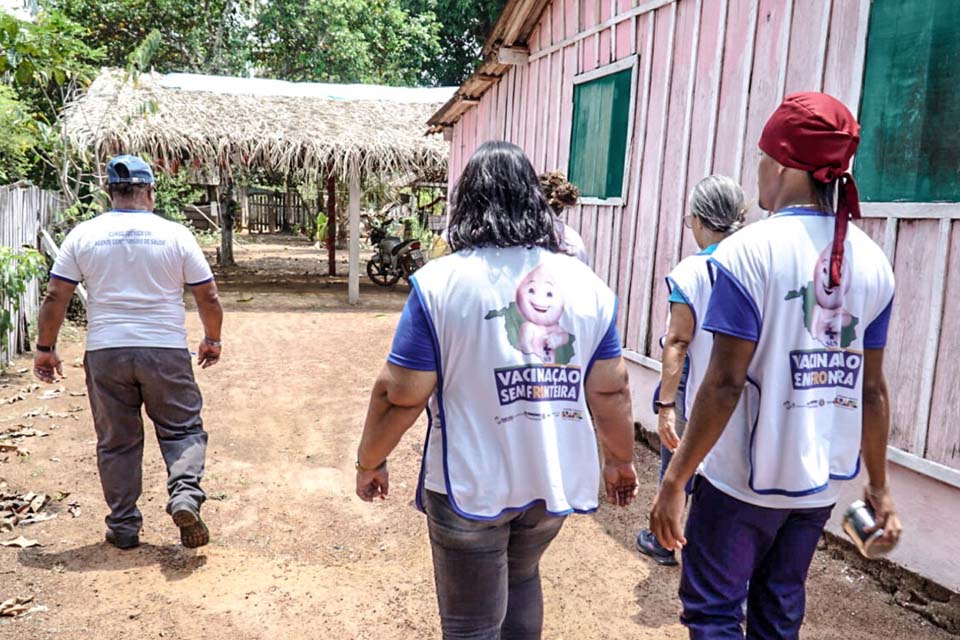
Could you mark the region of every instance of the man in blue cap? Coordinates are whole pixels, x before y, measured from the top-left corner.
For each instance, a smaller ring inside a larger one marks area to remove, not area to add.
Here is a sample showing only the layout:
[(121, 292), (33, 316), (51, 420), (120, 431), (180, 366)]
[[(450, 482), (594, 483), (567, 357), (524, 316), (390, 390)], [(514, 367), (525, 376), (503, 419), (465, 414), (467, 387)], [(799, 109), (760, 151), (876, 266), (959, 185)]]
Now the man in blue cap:
[(151, 167), (138, 157), (126, 155), (113, 158), (107, 166), (108, 189), (113, 209), (78, 225), (66, 237), (54, 265), (39, 319), (35, 375), (49, 384), (62, 375), (62, 365), (56, 351), (57, 337), (76, 286), (83, 281), (88, 288), (88, 331), (84, 363), (87, 387), (97, 435), (97, 456), (102, 488), (108, 507), (106, 540), (120, 549), (137, 547), (143, 518), (136, 504), (141, 493), (143, 440), (142, 405), (154, 424), (168, 474), (168, 511), (179, 529), (182, 544), (192, 549), (209, 543), (209, 533), (199, 514), (205, 495), (200, 486), (204, 468), (207, 437), (201, 422), (202, 397), (194, 378), (187, 343), (183, 286), (189, 286), (196, 301), (205, 334), (198, 348), (198, 363), (203, 369), (219, 362), (221, 351), (220, 335), (223, 313), (213, 275), (196, 240), (186, 227), (153, 214), (155, 186)]

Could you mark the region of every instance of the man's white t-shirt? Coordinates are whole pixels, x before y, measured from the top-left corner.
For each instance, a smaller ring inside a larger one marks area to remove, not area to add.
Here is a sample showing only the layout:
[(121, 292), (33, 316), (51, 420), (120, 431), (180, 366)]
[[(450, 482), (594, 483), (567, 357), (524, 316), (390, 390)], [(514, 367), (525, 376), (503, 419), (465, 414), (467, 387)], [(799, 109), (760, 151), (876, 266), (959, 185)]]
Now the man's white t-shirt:
[(755, 342), (756, 349), (748, 370), (748, 383), (744, 393), (745, 413), (730, 422), (699, 470), (716, 487), (739, 500), (770, 508), (814, 508), (835, 504), (840, 482), (854, 478), (860, 470), (860, 445), (863, 416), (863, 350), (884, 348), (894, 292), (894, 275), (884, 252), (860, 229), (850, 224), (845, 246), (841, 283), (834, 288), (829, 285), (830, 256), (834, 231), (834, 216), (796, 206), (753, 224), (721, 243), (710, 261), (714, 283), (703, 329)]
[(196, 240), (186, 227), (146, 211), (115, 211), (107, 212), (74, 228), (65, 239), (51, 272), (52, 277), (76, 284), (83, 281), (88, 291), (88, 323), (87, 350), (126, 347), (186, 348), (185, 310), (182, 287), (209, 283), (213, 278), (213, 274)]

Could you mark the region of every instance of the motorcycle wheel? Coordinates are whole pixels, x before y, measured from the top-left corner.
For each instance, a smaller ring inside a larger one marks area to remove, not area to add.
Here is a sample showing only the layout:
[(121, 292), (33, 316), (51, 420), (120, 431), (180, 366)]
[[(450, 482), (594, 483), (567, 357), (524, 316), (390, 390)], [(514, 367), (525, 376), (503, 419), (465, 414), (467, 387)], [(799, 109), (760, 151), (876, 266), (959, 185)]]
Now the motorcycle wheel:
[(417, 265), (411, 258), (404, 258), (401, 262), (401, 269), (404, 280), (408, 283), (410, 282), (410, 277), (423, 265)]
[(379, 286), (386, 287), (390, 287), (397, 283), (401, 275), (400, 273), (390, 271), (383, 263), (381, 259), (375, 257), (368, 261), (366, 267), (368, 276), (371, 281)]

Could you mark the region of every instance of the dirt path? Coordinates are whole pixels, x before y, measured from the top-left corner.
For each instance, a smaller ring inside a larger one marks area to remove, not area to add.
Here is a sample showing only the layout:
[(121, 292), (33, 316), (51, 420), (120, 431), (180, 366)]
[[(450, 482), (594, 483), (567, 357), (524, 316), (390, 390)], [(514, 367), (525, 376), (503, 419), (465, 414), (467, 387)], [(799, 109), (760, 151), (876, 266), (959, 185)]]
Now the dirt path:
[[(212, 545), (195, 552), (182, 548), (166, 513), (163, 465), (153, 435), (147, 435), (142, 509), (146, 520), (140, 549), (122, 552), (102, 543), (104, 508), (99, 490), (90, 413), (84, 397), (68, 395), (83, 391), (83, 370), (73, 365), (83, 353), (79, 334), (62, 344), (67, 374), (64, 397), (41, 401), (42, 389), (26, 393), (26, 399), (0, 407), (0, 433), (22, 423), (50, 434), (23, 440), (31, 455), (0, 454), (1, 491), (71, 492), (69, 498), (51, 508), (58, 518), (0, 535), (2, 541), (21, 534), (39, 541), (44, 547), (22, 550), (0, 547), (0, 599), (29, 595), (49, 610), (0, 621), (0, 639), (203, 638), (214, 640), (326, 638), (332, 640), (374, 638), (409, 640), (439, 637), (431, 564), (424, 520), (412, 506), (424, 423), (408, 434), (393, 459), (392, 500), (371, 507), (353, 497), (353, 458), (370, 385), (383, 360), (405, 296), (403, 292), (365, 290), (362, 305), (348, 309), (340, 289), (272, 293), (247, 283), (225, 288), (226, 346), (223, 364), (197, 374), (206, 399), (205, 419), (210, 435), (204, 514), (215, 536)], [(677, 620), (677, 571), (646, 563), (632, 548), (632, 535), (653, 495), (658, 459), (646, 449), (636, 451), (643, 480), (641, 499), (628, 512), (602, 508), (596, 517), (572, 517), (545, 558), (546, 639), (686, 638)], [(891, 604), (874, 581), (819, 553), (811, 572), (806, 637), (819, 639), (948, 638), (917, 616)], [(0, 397), (9, 397), (32, 382), (25, 374), (6, 379)], [(198, 320), (190, 315), (191, 343), (201, 335)], [(73, 519), (65, 505), (79, 500), (82, 513)], [(55, 417), (23, 417), (37, 409), (53, 412)]]

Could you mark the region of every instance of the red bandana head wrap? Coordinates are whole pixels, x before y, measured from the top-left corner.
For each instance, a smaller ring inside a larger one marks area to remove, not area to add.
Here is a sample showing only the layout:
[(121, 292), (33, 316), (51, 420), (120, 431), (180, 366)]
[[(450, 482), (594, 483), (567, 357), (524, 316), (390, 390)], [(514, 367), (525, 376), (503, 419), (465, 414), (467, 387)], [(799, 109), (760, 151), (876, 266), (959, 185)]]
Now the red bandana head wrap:
[(783, 166), (810, 172), (814, 179), (826, 184), (840, 179), (834, 237), (831, 255), (831, 287), (840, 283), (844, 244), (849, 218), (860, 219), (859, 197), (853, 178), (847, 171), (850, 160), (858, 147), (860, 127), (851, 113), (839, 100), (827, 94), (812, 92), (790, 94), (767, 121), (759, 142), (759, 148)]

